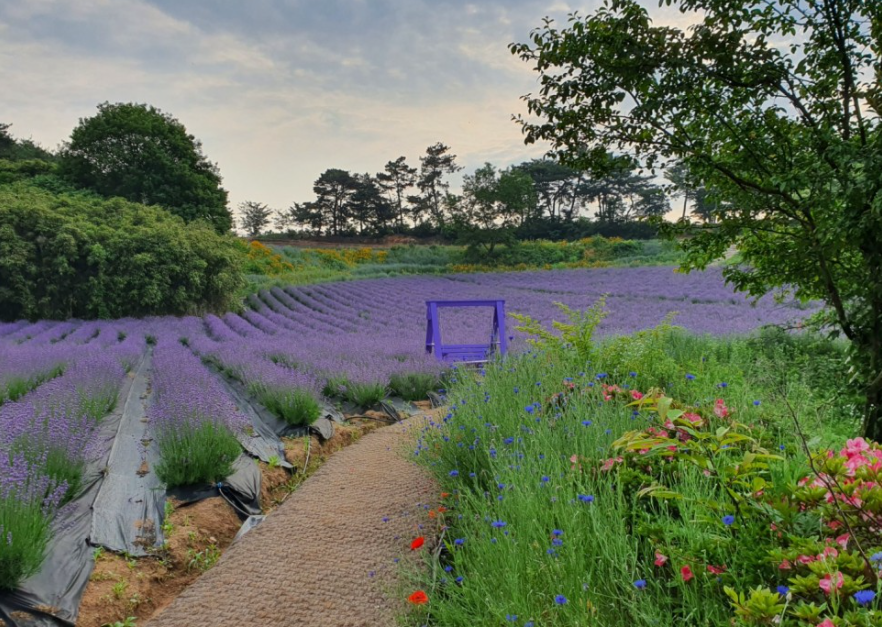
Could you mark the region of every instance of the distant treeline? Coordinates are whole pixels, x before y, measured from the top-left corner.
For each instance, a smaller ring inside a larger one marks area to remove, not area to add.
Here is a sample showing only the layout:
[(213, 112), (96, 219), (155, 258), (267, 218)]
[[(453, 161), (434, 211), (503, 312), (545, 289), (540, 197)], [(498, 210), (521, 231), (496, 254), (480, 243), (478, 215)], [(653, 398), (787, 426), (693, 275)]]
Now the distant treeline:
[(447, 145), (437, 143), (427, 148), (417, 167), (409, 165), (404, 155), (386, 163), (382, 172), (359, 174), (336, 168), (325, 170), (313, 183), (314, 199), (276, 210), (254, 200), (240, 203), (241, 227), (251, 236), (272, 233), (292, 237), (378, 236), (404, 232), (418, 237), (438, 236), (491, 246), (509, 239), (574, 239), (594, 235), (646, 238), (655, 236), (655, 229), (641, 220), (654, 216), (662, 216), (671, 210), (670, 198), (678, 196), (684, 200), (684, 213), (691, 203), (693, 214), (705, 219), (704, 193), (688, 184), (682, 167), (674, 166), (665, 172), (669, 185), (660, 185), (653, 176), (640, 173), (631, 158), (610, 155), (606, 175), (595, 178), (547, 159), (534, 159), (501, 170), (488, 163), (463, 177), (462, 194), (450, 193), (449, 177), (462, 169)]

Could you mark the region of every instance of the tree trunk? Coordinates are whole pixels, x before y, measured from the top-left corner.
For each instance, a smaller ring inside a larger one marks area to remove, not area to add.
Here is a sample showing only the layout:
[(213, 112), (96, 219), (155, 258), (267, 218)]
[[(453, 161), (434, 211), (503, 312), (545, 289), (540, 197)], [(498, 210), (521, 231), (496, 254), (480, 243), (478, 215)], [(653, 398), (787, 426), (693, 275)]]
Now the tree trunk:
[(877, 390), (868, 392), (867, 396), (862, 429), (862, 435), (866, 438), (878, 442), (882, 442), (882, 390)]

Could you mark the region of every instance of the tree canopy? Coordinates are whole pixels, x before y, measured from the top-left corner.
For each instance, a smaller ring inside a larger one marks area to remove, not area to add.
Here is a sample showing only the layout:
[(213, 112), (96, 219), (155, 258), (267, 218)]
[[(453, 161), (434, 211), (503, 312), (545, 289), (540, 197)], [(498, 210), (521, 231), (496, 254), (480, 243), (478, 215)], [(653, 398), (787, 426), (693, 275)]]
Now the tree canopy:
[(142, 104), (105, 102), (99, 105), (96, 116), (80, 120), (60, 154), (61, 174), (74, 183), (108, 197), (118, 196), (134, 202), (161, 206), (189, 222), (200, 219), (209, 222), (218, 233), (228, 232), (233, 227), (233, 217), (227, 206), (227, 192), (221, 186), (221, 178), (216, 165), (210, 162), (202, 152), (201, 145), (178, 120), (154, 107)]
[(39, 188), (30, 180), (0, 186), (0, 320), (51, 318), (111, 318), (165, 314), (186, 314), (227, 310), (236, 304), (238, 290), (242, 287), (241, 258), (231, 236), (220, 236), (204, 222), (185, 224), (182, 219), (154, 206), (144, 206), (117, 198), (108, 200), (91, 193), (54, 193)]
[(541, 87), (536, 95), (524, 96), (531, 118), (518, 118), (528, 142), (549, 141), (553, 155), (567, 165), (593, 172), (604, 171), (609, 151), (628, 154), (649, 171), (682, 161), (692, 182), (708, 192), (703, 202), (710, 224), (699, 227), (682, 221), (667, 232), (686, 236), (687, 268), (702, 268), (736, 244), (748, 265), (726, 269), (726, 276), (736, 287), (757, 296), (777, 287), (792, 286), (801, 299), (822, 298), (829, 306), (822, 322), (833, 325), (851, 341), (854, 372), (867, 397), (864, 432), (873, 439), (882, 439), (882, 129), (879, 122), (882, 111), (882, 3), (857, 0), (781, 0), (759, 3), (752, 0), (664, 0), (663, 4), (679, 8), (694, 25), (688, 29), (654, 25), (647, 11), (633, 0), (608, 0), (590, 16), (571, 15), (565, 29), (548, 20), (530, 35), (530, 43), (512, 44), (510, 49), (539, 73)]

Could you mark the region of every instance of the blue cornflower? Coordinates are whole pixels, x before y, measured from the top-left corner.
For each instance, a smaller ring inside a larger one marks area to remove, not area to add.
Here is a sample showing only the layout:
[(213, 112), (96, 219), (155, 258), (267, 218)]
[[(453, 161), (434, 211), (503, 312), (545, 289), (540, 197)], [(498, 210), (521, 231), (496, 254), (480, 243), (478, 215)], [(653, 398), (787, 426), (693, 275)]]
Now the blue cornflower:
[(783, 585), (779, 585), (778, 587), (777, 585), (777, 592), (783, 597), (787, 597), (785, 596), (789, 593), (789, 589), (788, 587)]
[(696, 378), (695, 375), (691, 374), (692, 373), (687, 373), (684, 377), (688, 380), (693, 380)]
[(598, 373), (596, 376), (597, 379), (602, 379), (607, 377), (607, 373), (605, 373), (601, 372), (603, 373)]
[(511, 622), (515, 622), (518, 620), (518, 616), (516, 615), (507, 614), (506, 617), (505, 617), (507, 621)]
[(780, 445), (779, 446), (779, 450), (784, 451), (786, 447), (784, 446), (786, 445), (782, 444)]
[(450, 565), (448, 565), (444, 567), (445, 572), (451, 572), (453, 569), (454, 568)]
[(551, 548), (548, 548), (546, 552), (548, 555), (552, 556), (556, 556), (556, 552), (555, 549)]
[(735, 519), (734, 515), (727, 515), (722, 517), (722, 521), (724, 525), (729, 526), (730, 526), (734, 523)]
[(882, 552), (878, 552), (870, 556), (870, 561), (876, 563), (882, 562)]
[(464, 544), (465, 540), (465, 538), (457, 538), (454, 540), (454, 544), (457, 546), (461, 546)]
[(556, 604), (561, 605), (565, 605), (567, 602), (567, 598), (563, 595), (556, 595), (554, 600)]
[(505, 522), (500, 520), (496, 520), (496, 521), (491, 522), (491, 526), (495, 528), (502, 528), (506, 526), (508, 524)]
[(476, 477), (476, 473), (474, 472), (470, 472), (469, 475), (470, 478), (474, 478)]
[(544, 483), (546, 483), (550, 481), (550, 477), (546, 476), (542, 476), (540, 480)]
[(720, 382), (717, 387), (722, 388), (726, 388), (728, 387), (728, 383), (726, 382)]
[(643, 590), (646, 586), (647, 585), (645, 580), (643, 579), (639, 579), (634, 582), (634, 587), (640, 590)]
[(529, 621), (524, 624), (524, 627), (534, 627), (534, 623), (533, 621)]
[(525, 411), (530, 414), (531, 414), (534, 412), (535, 408), (533, 405), (529, 405), (525, 407)]
[(561, 546), (564, 544), (563, 543), (562, 539), (558, 538), (554, 538), (551, 543), (555, 546)]
[(508, 437), (504, 439), (503, 442), (508, 445), (512, 444), (514, 441), (514, 437)]
[(461, 576), (459, 576), (455, 578), (455, 582), (459, 584), (460, 583), (462, 583), (463, 579), (463, 577)]
[(631, 371), (630, 373), (629, 371), (629, 376), (634, 377), (638, 376), (637, 375), (637, 373), (633, 371)]
[(553, 530), (552, 531), (552, 535), (556, 536), (560, 536), (564, 534), (565, 533), (561, 530), (559, 529), (555, 529)]
[(594, 501), (594, 496), (592, 495), (579, 495), (578, 498), (581, 501), (586, 503), (590, 503)]
[(381, 521), (385, 523), (389, 521), (389, 518), (387, 517), (383, 517)]
[(872, 602), (877, 594), (871, 590), (861, 590), (853, 594), (853, 596), (860, 605), (865, 606)]
[(759, 406), (761, 403), (761, 401), (759, 400), (754, 400), (753, 403), (754, 406)]
[(587, 427), (592, 425), (593, 424), (592, 421), (588, 420), (584, 420), (580, 423), (584, 426)]
[(452, 470), (449, 472), (449, 476), (452, 477), (456, 477), (459, 475), (459, 471), (457, 470)]

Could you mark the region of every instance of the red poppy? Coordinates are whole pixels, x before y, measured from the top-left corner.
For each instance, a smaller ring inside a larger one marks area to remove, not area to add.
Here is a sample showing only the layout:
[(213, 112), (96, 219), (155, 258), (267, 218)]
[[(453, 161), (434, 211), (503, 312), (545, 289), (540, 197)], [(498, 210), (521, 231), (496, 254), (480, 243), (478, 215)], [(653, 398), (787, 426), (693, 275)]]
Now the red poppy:
[(438, 513), (443, 513), (447, 511), (447, 508), (443, 506), (439, 506), (437, 509)]
[(433, 520), (436, 516), (436, 512), (433, 510), (429, 510), (428, 513), (429, 518), (433, 518)]
[(726, 569), (725, 565), (719, 567), (711, 565), (707, 565), (707, 570), (711, 573), (716, 575), (720, 575), (726, 572)]
[(444, 492), (441, 493), (441, 498), (445, 498), (450, 496), (450, 493)]
[(420, 536), (413, 540), (410, 546), (411, 550), (415, 550), (418, 549), (424, 545), (424, 537)]
[(689, 565), (684, 565), (680, 570), (683, 581), (686, 582), (690, 581), (694, 576), (692, 571)]
[(426, 593), (422, 590), (418, 590), (413, 593), (409, 596), (407, 600), (411, 603), (417, 605), (421, 605), (427, 603), (429, 599)]

